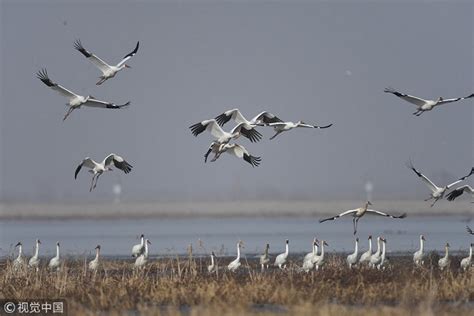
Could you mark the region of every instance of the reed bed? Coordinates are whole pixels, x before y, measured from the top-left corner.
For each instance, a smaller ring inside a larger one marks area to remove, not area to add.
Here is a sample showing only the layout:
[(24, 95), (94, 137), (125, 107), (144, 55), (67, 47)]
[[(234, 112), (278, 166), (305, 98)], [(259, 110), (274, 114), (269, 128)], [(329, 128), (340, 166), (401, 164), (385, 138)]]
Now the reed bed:
[(297, 315), (395, 315), (418, 314), (423, 315), (442, 314), (471, 315), (474, 305), (474, 269), (464, 272), (458, 269), (459, 258), (453, 258), (450, 270), (440, 272), (432, 259), (422, 268), (414, 268), (410, 257), (398, 257), (391, 259), (392, 266), (383, 271), (362, 267), (350, 270), (344, 263), (344, 257), (335, 255), (328, 258), (323, 270), (307, 273), (301, 272), (294, 262), (285, 270), (271, 269), (261, 272), (256, 260), (243, 260), (240, 270), (236, 273), (227, 272), (225, 268), (231, 258), (218, 258), (219, 270), (210, 275), (207, 271), (208, 258), (181, 257), (150, 260), (143, 270), (133, 270), (133, 260), (102, 260), (101, 267), (97, 273), (92, 273), (87, 270), (86, 260), (66, 259), (60, 272), (52, 272), (44, 267), (37, 272), (26, 269), (15, 271), (8, 260), (0, 263), (0, 299), (63, 298), (67, 300), (70, 314), (94, 314), (99, 311), (112, 315), (120, 315), (131, 312), (146, 315), (209, 315), (241, 315), (245, 314), (260, 315), (288, 314)]

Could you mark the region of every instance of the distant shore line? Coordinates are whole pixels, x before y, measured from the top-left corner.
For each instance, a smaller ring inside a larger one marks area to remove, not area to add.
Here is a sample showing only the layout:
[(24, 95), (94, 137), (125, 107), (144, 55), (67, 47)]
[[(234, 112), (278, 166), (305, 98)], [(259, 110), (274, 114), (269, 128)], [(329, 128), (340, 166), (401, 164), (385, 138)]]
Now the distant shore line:
[[(359, 207), (364, 201), (290, 201), (244, 201), (214, 202), (148, 202), (144, 203), (136, 202), (84, 204), (74, 203), (55, 203), (51, 204), (41, 203), (0, 203), (0, 219), (68, 219), (94, 218), (102, 219), (139, 218), (168, 217), (204, 217), (208, 216), (219, 217), (285, 216), (311, 216), (330, 215), (342, 211)], [(432, 208), (425, 201), (410, 201), (382, 200), (373, 202), (376, 209), (394, 212), (406, 212), (410, 215), (424, 216), (441, 215), (461, 215), (474, 216), (474, 205), (467, 200), (452, 202), (444, 201)]]
[[(13, 219), (28, 218), (61, 219), (102, 218), (106, 219), (121, 218), (143, 218), (166, 217), (176, 218), (185, 217), (242, 217), (265, 216), (309, 216), (330, 215), (345, 210), (359, 207), (357, 202), (340, 201), (336, 202), (290, 201), (244, 201), (240, 202), (232, 201), (230, 202), (200, 202), (194, 203), (190, 202), (144, 203), (124, 203), (70, 204), (0, 204), (0, 219)], [(406, 212), (410, 215), (424, 216), (443, 215), (461, 215), (474, 216), (474, 205), (468, 202), (452, 203), (432, 208), (423, 202), (413, 201), (377, 201), (377, 209), (388, 210), (395, 212)]]

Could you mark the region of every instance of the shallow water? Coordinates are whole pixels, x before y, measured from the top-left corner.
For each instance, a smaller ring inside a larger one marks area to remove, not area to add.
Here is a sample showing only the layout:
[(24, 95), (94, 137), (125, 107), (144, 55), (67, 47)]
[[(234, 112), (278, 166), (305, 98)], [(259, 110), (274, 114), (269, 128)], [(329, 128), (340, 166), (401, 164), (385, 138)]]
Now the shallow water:
[[(32, 253), (35, 238), (40, 238), (42, 242), (40, 250), (41, 255), (54, 255), (56, 241), (61, 241), (61, 252), (70, 255), (82, 255), (91, 253), (97, 244), (102, 245), (102, 255), (117, 257), (129, 257), (132, 246), (140, 241), (136, 237), (142, 233), (151, 240), (150, 252), (151, 256), (163, 256), (179, 254), (185, 254), (188, 246), (192, 242), (195, 255), (210, 253), (211, 249), (223, 255), (234, 255), (236, 242), (240, 239), (245, 243), (244, 254), (254, 254), (261, 251), (266, 243), (270, 243), (270, 253), (284, 252), (284, 239), (290, 239), (290, 253), (310, 252), (313, 235), (329, 242), (328, 252), (352, 252), (354, 244), (351, 218), (342, 218), (333, 222), (318, 223), (318, 217), (293, 217), (248, 217), (222, 218), (206, 217), (129, 219), (99, 220), (0, 220), (0, 257), (4, 257), (11, 253), (13, 245), (20, 241), (24, 243), (24, 252), (28, 255)], [(440, 252), (444, 251), (445, 242), (449, 242), (453, 251), (467, 251), (470, 243), (474, 241), (474, 237), (467, 234), (465, 228), (471, 219), (465, 216), (411, 216), (402, 220), (397, 220), (375, 217), (367, 217), (360, 220), (357, 235), (361, 240), (360, 247), (364, 252), (367, 247), (367, 237), (370, 233), (375, 236), (382, 235), (386, 237), (388, 252), (405, 252), (418, 248), (420, 233), (424, 234), (427, 240), (425, 244), (426, 251), (436, 250)], [(199, 248), (199, 238), (203, 246)]]

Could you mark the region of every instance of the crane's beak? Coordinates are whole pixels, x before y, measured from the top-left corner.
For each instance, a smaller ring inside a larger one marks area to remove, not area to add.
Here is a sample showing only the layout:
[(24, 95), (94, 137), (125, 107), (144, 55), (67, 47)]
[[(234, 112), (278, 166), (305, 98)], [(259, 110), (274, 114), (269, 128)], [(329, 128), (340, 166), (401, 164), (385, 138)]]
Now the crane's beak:
[(125, 67), (128, 68), (132, 68), (132, 67), (126, 64), (125, 63)]

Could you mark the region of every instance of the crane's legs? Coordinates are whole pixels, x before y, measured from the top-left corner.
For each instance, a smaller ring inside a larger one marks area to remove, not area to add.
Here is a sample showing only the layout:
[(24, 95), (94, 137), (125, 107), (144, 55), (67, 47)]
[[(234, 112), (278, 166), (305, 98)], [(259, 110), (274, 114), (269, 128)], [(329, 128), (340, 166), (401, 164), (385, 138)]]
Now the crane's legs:
[(100, 176), (102, 173), (99, 173), (96, 178), (95, 183), (93, 187), (93, 189), (95, 189), (97, 185), (98, 180)]
[(107, 80), (105, 77), (100, 77), (100, 79), (96, 84), (96, 85), (100, 85)]
[(68, 110), (63, 119), (63, 121), (67, 119), (66, 118), (72, 113), (72, 111), (76, 108), (71, 106)]
[(358, 219), (359, 221), (360, 217), (354, 217), (353, 220), (354, 231), (354, 235), (355, 235), (357, 231), (357, 227)]
[(269, 139), (272, 140), (273, 139), (281, 133), (283, 132), (281, 131), (277, 131), (275, 135), (274, 135)]
[(95, 178), (96, 178), (97, 174), (94, 174), (91, 181), (90, 192), (92, 191)]
[(433, 203), (432, 203), (430, 207), (433, 207), (438, 200), (440, 198), (436, 198)]

